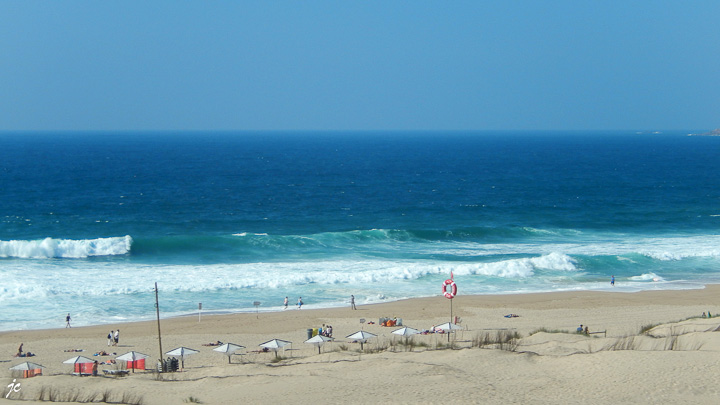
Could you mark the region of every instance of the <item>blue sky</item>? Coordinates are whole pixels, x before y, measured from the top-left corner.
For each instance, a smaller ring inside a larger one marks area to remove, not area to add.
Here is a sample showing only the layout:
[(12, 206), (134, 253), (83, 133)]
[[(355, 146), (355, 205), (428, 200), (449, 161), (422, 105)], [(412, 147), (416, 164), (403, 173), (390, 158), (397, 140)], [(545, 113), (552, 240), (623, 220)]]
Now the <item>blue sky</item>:
[(0, 130), (457, 130), (708, 129), (720, 127), (720, 1), (311, 1), (0, 1)]

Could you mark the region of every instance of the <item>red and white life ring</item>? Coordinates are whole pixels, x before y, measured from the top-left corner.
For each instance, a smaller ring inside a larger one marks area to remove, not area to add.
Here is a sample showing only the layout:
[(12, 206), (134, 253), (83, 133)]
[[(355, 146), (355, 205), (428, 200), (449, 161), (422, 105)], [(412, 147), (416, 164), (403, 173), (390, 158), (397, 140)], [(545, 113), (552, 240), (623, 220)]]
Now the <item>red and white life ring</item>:
[[(442, 291), (444, 296), (449, 299), (453, 299), (456, 296), (457, 292), (457, 287), (455, 282), (451, 279), (448, 279), (443, 282)], [(450, 287), (450, 289), (448, 292), (448, 287)]]

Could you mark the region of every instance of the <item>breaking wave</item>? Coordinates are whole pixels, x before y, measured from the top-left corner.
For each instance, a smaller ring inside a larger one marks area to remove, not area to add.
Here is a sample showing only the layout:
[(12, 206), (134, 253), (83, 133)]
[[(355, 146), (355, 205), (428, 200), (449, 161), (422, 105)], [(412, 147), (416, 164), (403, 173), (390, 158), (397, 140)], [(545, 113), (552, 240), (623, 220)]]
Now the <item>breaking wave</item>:
[(46, 238), (41, 240), (35, 240), (25, 241), (21, 240), (5, 241), (0, 241), (0, 257), (5, 258), (41, 259), (44, 258), (85, 258), (93, 256), (107, 256), (124, 255), (130, 252), (131, 247), (133, 240), (129, 235), (122, 237), (100, 238), (95, 239), (75, 240)]
[(629, 277), (630, 280), (635, 281), (650, 281), (657, 282), (664, 281), (666, 280), (654, 273), (646, 273), (639, 276), (635, 276)]
[(158, 279), (163, 280), (163, 287), (174, 292), (198, 292), (205, 291), (299, 288), (311, 286), (355, 285), (366, 286), (395, 284), (399, 282), (421, 280), (438, 276), (447, 277), (452, 271), (457, 279), (480, 277), (495, 277), (509, 279), (531, 278), (537, 270), (564, 271), (576, 271), (574, 259), (562, 254), (551, 254), (538, 257), (505, 260), (489, 263), (472, 263), (450, 262), (422, 263), (402, 261), (333, 261), (196, 265), (151, 265), (127, 267), (116, 273), (114, 282), (79, 291), (74, 281), (78, 277), (99, 277), (108, 271), (107, 265), (96, 263), (65, 267), (64, 272), (55, 274), (56, 280), (48, 280), (48, 274), (36, 270), (24, 271), (27, 275), (23, 278), (19, 277), (20, 269), (12, 273), (5, 284), (0, 289), (0, 298), (5, 299), (70, 294), (89, 296), (122, 295), (147, 292), (148, 286)]

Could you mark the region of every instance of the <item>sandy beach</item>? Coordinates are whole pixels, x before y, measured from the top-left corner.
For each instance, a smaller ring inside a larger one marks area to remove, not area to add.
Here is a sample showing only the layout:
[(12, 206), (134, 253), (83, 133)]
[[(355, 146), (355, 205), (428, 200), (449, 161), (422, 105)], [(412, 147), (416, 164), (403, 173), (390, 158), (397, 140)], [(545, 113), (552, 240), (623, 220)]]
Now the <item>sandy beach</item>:
[[(403, 325), (423, 330), (450, 320), (450, 302), (444, 296), (349, 308), (297, 310), (294, 306), (282, 312), (203, 316), (199, 323), (197, 315), (161, 320), (163, 352), (182, 346), (200, 351), (186, 359), (184, 371), (171, 373), (137, 372), (124, 377), (107, 376), (101, 371), (123, 369), (124, 362), (100, 366), (100, 377), (71, 376), (72, 366), (62, 362), (79, 354), (105, 362), (117, 356), (93, 356), (101, 350), (120, 355), (133, 350), (150, 355), (146, 368), (154, 368), (160, 352), (155, 321), (63, 329), (0, 332), (3, 396), (30, 404), (53, 389), (56, 400), (64, 397), (82, 401), (94, 395), (97, 402), (106, 394), (108, 402), (155, 404), (198, 403), (212, 404), (312, 402), (343, 403), (571, 403), (716, 403), (720, 390), (716, 377), (720, 376), (720, 317), (702, 318), (702, 312), (720, 315), (720, 286), (712, 285), (700, 290), (636, 292), (574, 292), (486, 296), (457, 296), (453, 301), (453, 316), (457, 316), (462, 329), (449, 338), (443, 334), (414, 335), (410, 346), (402, 344), (404, 339), (390, 333), (399, 327), (379, 326), (379, 317), (402, 318)], [(8, 368), (29, 359), (46, 367), (42, 376), (15, 380), (22, 385), (7, 393), (14, 376)], [(316, 346), (305, 344), (308, 329), (330, 324), (336, 341), (324, 345), (320, 355)], [(234, 343), (247, 347), (229, 358), (204, 344), (217, 341)], [(277, 355), (258, 351), (259, 344), (275, 338), (293, 342)], [(366, 342), (363, 350), (345, 336), (362, 329), (379, 336)], [(107, 346), (107, 332), (120, 329), (119, 346)], [(36, 357), (13, 358), (20, 343)], [(576, 334), (578, 325), (587, 325), (592, 335)], [(500, 336), (519, 337), (502, 344), (494, 343)]]

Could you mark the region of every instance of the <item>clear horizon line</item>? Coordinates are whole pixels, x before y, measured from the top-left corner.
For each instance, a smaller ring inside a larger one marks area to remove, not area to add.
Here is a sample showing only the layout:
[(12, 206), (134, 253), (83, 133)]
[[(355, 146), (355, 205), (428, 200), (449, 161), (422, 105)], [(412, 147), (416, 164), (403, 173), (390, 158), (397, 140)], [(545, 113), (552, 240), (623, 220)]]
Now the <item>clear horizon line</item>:
[(600, 132), (604, 131), (613, 132), (627, 132), (631, 131), (649, 133), (653, 132), (676, 131), (711, 131), (715, 129), (681, 128), (664, 129), (652, 128), (638, 129), (634, 128), (626, 129), (553, 129), (515, 129), (510, 128), (506, 129), (0, 129), (0, 133), (132, 133), (196, 133), (200, 132), (209, 133), (285, 133), (289, 132), (302, 133), (312, 132), (321, 133), (332, 133), (349, 132), (364, 133), (383, 132), (408, 133), (465, 132)]

